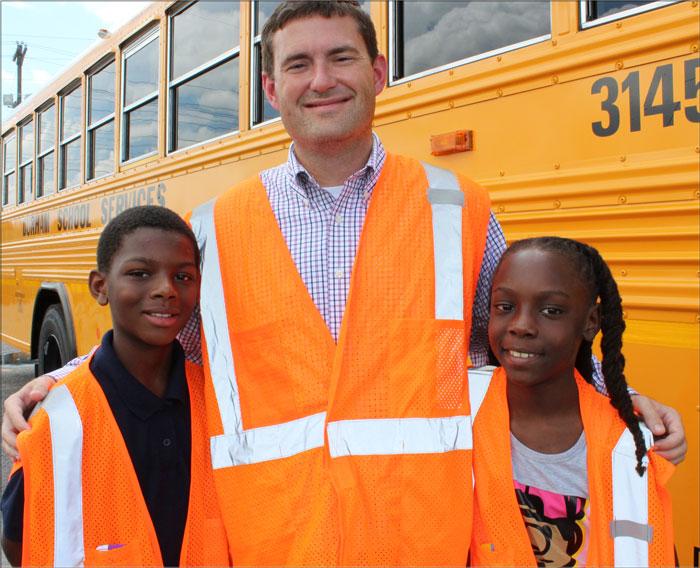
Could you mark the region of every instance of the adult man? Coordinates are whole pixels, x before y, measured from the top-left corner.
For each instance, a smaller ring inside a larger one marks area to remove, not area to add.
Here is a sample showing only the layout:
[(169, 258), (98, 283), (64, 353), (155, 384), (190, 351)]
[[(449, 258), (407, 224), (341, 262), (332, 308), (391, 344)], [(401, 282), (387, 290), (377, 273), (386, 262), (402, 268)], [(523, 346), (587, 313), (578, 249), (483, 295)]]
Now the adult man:
[[(243, 565), (376, 565), (465, 564), (471, 520), (471, 478), (468, 392), (466, 388), (467, 343), (473, 364), (485, 364), (488, 283), (505, 243), (484, 191), (469, 181), (399, 156), (387, 155), (371, 128), (375, 98), (386, 84), (387, 62), (378, 52), (373, 24), (354, 2), (283, 2), (268, 20), (263, 31), (264, 89), (294, 142), (288, 162), (234, 188), (192, 214), (192, 225), (204, 250), (202, 316), (213, 464), (233, 560)], [(3, 426), (5, 443), (14, 436)]]

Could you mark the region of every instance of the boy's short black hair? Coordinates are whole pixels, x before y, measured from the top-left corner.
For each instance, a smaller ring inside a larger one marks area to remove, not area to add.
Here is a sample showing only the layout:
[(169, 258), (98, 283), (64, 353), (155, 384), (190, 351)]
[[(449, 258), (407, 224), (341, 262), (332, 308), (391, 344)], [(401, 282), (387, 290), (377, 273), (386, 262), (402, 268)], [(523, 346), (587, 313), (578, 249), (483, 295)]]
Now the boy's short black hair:
[(198, 268), (200, 264), (200, 254), (196, 239), (190, 227), (178, 214), (167, 208), (159, 206), (141, 206), (125, 210), (109, 222), (105, 227), (99, 239), (97, 249), (97, 267), (100, 272), (105, 273), (109, 271), (113, 257), (120, 247), (124, 237), (140, 228), (152, 228), (176, 232), (189, 239), (195, 252), (195, 263)]

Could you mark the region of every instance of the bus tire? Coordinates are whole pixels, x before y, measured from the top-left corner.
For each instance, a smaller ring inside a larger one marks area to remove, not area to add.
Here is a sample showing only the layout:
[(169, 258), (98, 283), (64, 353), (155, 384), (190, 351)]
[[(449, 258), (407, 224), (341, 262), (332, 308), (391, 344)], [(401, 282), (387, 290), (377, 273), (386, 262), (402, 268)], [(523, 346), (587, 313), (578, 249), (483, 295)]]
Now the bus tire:
[(38, 345), (38, 375), (42, 375), (46, 373), (59, 368), (68, 362), (69, 350), (68, 334), (62, 310), (59, 304), (55, 304), (48, 307), (44, 315), (40, 329)]

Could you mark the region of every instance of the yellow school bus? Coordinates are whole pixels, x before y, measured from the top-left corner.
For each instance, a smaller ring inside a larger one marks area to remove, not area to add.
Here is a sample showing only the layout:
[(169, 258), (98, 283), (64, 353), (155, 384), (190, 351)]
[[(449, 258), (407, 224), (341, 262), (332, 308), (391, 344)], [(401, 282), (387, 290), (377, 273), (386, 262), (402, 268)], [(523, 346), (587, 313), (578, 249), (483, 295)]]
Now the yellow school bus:
[[(698, 400), (699, 396), (699, 165), (700, 77), (698, 2), (636, 0), (403, 2), (363, 1), (376, 25), (381, 51), (388, 55), (391, 76), (378, 101), (374, 127), (388, 149), (465, 173), (487, 187), (508, 239), (554, 233), (583, 240), (601, 249), (621, 287), (627, 324), (625, 347), (630, 381), (638, 390), (676, 407), (683, 414), (690, 450), (672, 480), (679, 563), (698, 566), (699, 542)], [(122, 209), (145, 204), (162, 204), (183, 213), (243, 179), (285, 160), (290, 142), (274, 110), (265, 103), (260, 84), (260, 28), (277, 2), (200, 2), (157, 2), (107, 38), (19, 108), (14, 119), (2, 126), (2, 340), (28, 353), (44, 371), (90, 349), (110, 326), (109, 314), (89, 297), (86, 283), (101, 228)]]

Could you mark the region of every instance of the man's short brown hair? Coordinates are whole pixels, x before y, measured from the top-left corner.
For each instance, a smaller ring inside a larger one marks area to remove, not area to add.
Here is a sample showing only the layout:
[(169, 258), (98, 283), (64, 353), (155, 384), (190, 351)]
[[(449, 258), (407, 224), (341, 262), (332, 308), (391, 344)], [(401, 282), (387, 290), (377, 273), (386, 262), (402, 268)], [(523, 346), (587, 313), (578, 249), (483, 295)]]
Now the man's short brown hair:
[(372, 63), (378, 55), (376, 32), (370, 17), (361, 7), (357, 0), (288, 0), (280, 3), (266, 22), (263, 28), (261, 36), (262, 52), (262, 70), (269, 76), (273, 76), (274, 60), (272, 38), (275, 32), (281, 29), (290, 21), (315, 16), (321, 16), (327, 18), (348, 16), (353, 18), (357, 23), (359, 32), (363, 39)]

